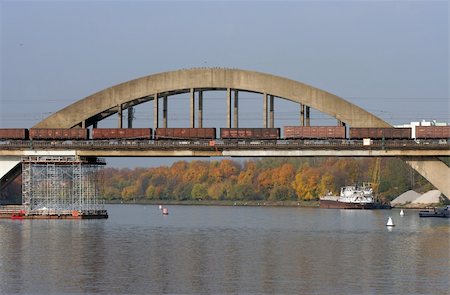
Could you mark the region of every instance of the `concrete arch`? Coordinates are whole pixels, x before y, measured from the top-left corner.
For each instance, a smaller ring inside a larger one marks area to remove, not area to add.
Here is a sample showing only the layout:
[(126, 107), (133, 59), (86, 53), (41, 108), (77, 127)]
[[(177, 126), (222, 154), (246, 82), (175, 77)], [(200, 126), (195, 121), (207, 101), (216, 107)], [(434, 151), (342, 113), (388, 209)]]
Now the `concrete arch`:
[(381, 119), (357, 106), (337, 96), (320, 89), (307, 85), (303, 83), (285, 78), (264, 73), (237, 69), (215, 68), (196, 68), (160, 73), (140, 78), (116, 85), (86, 97), (53, 114), (34, 126), (36, 128), (71, 128), (81, 125), (82, 121), (88, 126), (118, 111), (116, 106), (121, 105), (125, 108), (153, 99), (157, 92), (158, 98), (162, 96), (188, 92), (192, 89), (211, 90), (219, 90), (234, 89), (271, 95), (303, 104), (327, 114), (351, 126), (358, 127), (386, 127), (390, 125)]
[[(78, 101), (51, 115), (34, 126), (34, 128), (72, 128), (78, 126), (88, 126), (118, 111), (118, 106), (125, 108), (151, 100), (157, 97), (189, 92), (193, 89), (198, 90), (225, 90), (229, 89), (261, 93), (293, 101), (306, 105), (329, 115), (353, 127), (390, 127), (388, 123), (357, 106), (335, 95), (303, 83), (285, 78), (264, 73), (237, 69), (215, 68), (193, 68), (161, 73), (140, 78), (119, 84), (98, 92)], [(404, 158), (405, 161), (425, 177), (436, 187), (447, 196), (450, 197), (450, 168), (436, 158)]]

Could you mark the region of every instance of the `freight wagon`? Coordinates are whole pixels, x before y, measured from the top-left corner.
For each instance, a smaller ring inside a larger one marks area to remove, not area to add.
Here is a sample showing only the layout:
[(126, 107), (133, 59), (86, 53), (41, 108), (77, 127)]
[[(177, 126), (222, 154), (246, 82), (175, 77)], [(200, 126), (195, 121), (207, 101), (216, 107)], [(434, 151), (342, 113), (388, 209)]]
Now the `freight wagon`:
[(220, 128), (220, 137), (223, 139), (258, 139), (269, 140), (273, 139), (275, 140), (280, 138), (280, 128)]
[(155, 139), (216, 139), (216, 128), (157, 128), (155, 131)]
[(88, 129), (82, 128), (74, 128), (70, 129), (58, 128), (33, 128), (29, 130), (29, 139), (44, 140), (85, 140), (89, 139)]
[(345, 127), (341, 126), (284, 126), (284, 137), (287, 139), (345, 139), (346, 137)]
[(4, 129), (0, 129), (0, 139), (9, 139), (24, 140), (28, 139), (29, 134), (28, 129), (10, 128), (6, 128)]
[(411, 139), (411, 128), (355, 128), (351, 127), (349, 130), (349, 139), (361, 139), (365, 138), (376, 139)]
[(152, 128), (94, 128), (92, 134), (92, 139), (152, 139)]
[(416, 126), (415, 129), (415, 135), (417, 139), (450, 139), (450, 126)]

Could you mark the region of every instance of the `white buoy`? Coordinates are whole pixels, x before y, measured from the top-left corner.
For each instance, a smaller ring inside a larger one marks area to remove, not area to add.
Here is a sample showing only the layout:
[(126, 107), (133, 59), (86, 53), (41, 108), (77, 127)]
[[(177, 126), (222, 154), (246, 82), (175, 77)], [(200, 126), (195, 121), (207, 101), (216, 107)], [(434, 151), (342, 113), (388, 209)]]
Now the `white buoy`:
[(163, 206), (161, 205), (159, 205), (159, 210), (162, 210), (163, 208)]
[(404, 216), (404, 211), (402, 209), (400, 212), (400, 216)]
[(391, 217), (389, 215), (388, 221), (386, 225), (386, 226), (390, 227), (395, 226)]

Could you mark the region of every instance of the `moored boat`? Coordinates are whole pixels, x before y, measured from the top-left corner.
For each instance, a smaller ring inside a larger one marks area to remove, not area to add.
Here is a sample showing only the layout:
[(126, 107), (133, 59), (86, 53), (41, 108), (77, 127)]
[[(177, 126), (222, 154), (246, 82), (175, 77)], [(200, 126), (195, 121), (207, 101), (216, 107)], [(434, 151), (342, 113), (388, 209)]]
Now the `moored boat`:
[(422, 217), (433, 217), (446, 218), (450, 218), (450, 205), (447, 206), (442, 208), (435, 208), (432, 210), (423, 210), (419, 212), (419, 216)]
[(320, 203), (320, 208), (341, 209), (391, 209), (390, 204), (385, 204), (380, 202), (376, 200), (373, 194), (373, 190), (371, 186), (365, 183), (361, 186), (348, 186), (342, 187), (339, 196), (333, 196), (329, 194), (320, 198), (319, 205)]

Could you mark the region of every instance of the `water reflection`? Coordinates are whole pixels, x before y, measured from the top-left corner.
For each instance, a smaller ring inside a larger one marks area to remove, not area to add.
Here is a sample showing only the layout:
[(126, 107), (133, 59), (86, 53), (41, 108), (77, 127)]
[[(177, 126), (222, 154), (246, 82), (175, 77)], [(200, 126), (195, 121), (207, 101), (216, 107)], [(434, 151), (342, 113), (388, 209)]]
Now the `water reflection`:
[[(63, 220), (26, 220), (22, 221), (0, 220), (0, 293), (123, 293), (256, 293), (277, 294), (281, 293), (386, 294), (446, 294), (449, 288), (450, 264), (450, 224), (448, 219), (421, 219), (411, 210), (403, 218), (395, 217), (396, 211), (361, 211), (290, 208), (192, 207), (177, 206), (170, 208), (171, 215), (163, 217), (156, 206), (109, 206), (110, 219), (77, 221)], [(396, 225), (390, 232), (385, 225), (388, 214), (394, 216)]]

